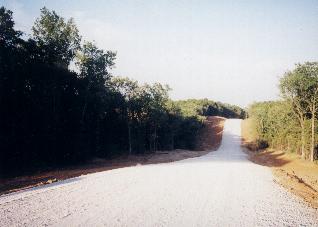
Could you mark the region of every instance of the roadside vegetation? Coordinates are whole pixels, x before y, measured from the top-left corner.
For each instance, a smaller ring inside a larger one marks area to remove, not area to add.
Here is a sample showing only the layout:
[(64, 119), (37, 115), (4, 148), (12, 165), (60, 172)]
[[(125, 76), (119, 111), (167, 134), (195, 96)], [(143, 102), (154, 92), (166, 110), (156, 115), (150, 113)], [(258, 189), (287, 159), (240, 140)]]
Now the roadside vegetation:
[(181, 112), (184, 116), (221, 116), (227, 118), (239, 118), (243, 119), (247, 116), (247, 112), (243, 109), (235, 105), (225, 104), (227, 103), (216, 102), (211, 100), (205, 99), (187, 99), (189, 100), (184, 100), (176, 101), (175, 104), (180, 108)]
[(317, 118), (318, 104), (318, 62), (307, 62), (303, 64), (297, 64), (295, 69), (286, 73), (280, 80), (280, 88), (282, 100), (278, 101), (261, 102), (252, 104), (248, 110), (249, 118), (248, 123), (251, 128), (249, 131), (249, 135), (254, 142), (255, 147), (262, 149), (268, 147), (278, 149), (297, 154), (303, 158), (312, 161), (317, 160), (318, 136)]
[(280, 79), (281, 101), (260, 102), (252, 104), (248, 110), (249, 118), (242, 122), (242, 128), (243, 144), (250, 150), (259, 152), (248, 152), (250, 155), (250, 160), (258, 164), (271, 167), (277, 183), (283, 186), (291, 192), (300, 197), (314, 207), (318, 209), (318, 167), (317, 163), (318, 133), (317, 121), (318, 81), (318, 62), (308, 62), (296, 65), (295, 69), (284, 74)]
[(205, 117), (215, 115), (241, 118), (245, 116), (244, 110), (238, 107), (207, 100), (172, 101), (169, 96), (170, 87), (159, 83), (149, 84), (141, 84), (134, 80), (123, 77), (116, 77), (111, 74), (111, 69), (115, 66), (116, 52), (99, 49), (94, 42), (83, 40), (73, 19), (65, 19), (54, 12), (42, 7), (40, 17), (34, 23), (31, 36), (15, 29), (11, 11), (0, 7), (0, 101), (2, 108), (0, 108), (0, 176), (11, 176), (51, 167), (64, 166), (83, 162), (97, 157), (110, 159), (121, 155), (146, 154), (153, 153), (158, 150), (189, 149), (195, 149), (198, 132), (204, 127)]

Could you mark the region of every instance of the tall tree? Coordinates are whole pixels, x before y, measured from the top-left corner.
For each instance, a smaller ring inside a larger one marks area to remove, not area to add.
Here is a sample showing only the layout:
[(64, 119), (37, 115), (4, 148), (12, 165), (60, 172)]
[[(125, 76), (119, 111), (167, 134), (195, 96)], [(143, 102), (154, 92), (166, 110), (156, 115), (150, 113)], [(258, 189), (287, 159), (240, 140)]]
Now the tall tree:
[(118, 77), (114, 77), (111, 81), (111, 86), (116, 89), (115, 90), (119, 92), (124, 96), (126, 103), (127, 126), (128, 136), (128, 151), (130, 156), (132, 153), (132, 132), (131, 132), (133, 122), (136, 116), (136, 112), (133, 104), (137, 94), (138, 84), (138, 82), (127, 78)]
[(81, 50), (77, 55), (77, 60), (76, 65), (79, 67), (80, 73), (79, 75), (81, 79), (85, 80), (86, 83), (85, 100), (82, 112), (82, 121), (84, 121), (85, 116), (88, 103), (89, 96), (92, 92), (96, 92), (101, 89), (105, 89), (105, 82), (109, 80), (111, 77), (109, 70), (114, 66), (114, 62), (116, 58), (116, 53), (109, 51), (105, 52), (102, 50), (97, 48), (95, 44), (91, 42), (85, 42)]
[(13, 12), (9, 10), (5, 9), (2, 5), (2, 7), (0, 7), (0, 45), (9, 46), (10, 46), (14, 45), (22, 34), (22, 32), (18, 31), (17, 32), (14, 28), (15, 21), (14, 23), (12, 16)]
[(33, 37), (39, 46), (42, 50), (42, 54), (45, 62), (49, 63), (53, 63), (60, 66), (67, 68), (73, 59), (77, 51), (80, 47), (80, 43), (81, 39), (77, 28), (74, 22), (73, 17), (66, 21), (63, 17), (59, 16), (55, 11), (51, 11), (44, 7), (41, 9), (41, 13), (40, 17), (36, 19), (34, 26), (32, 28), (33, 33)]
[(303, 74), (296, 70), (286, 73), (280, 80), (280, 88), (283, 98), (290, 102), (293, 108), (293, 110), (297, 117), (301, 128), (301, 155), (304, 159), (306, 155), (305, 152), (305, 126), (306, 114), (308, 113), (307, 94), (306, 96), (307, 88), (307, 81)]
[(295, 70), (296, 73), (303, 76), (302, 77), (303, 83), (305, 87), (305, 90), (303, 94), (301, 94), (305, 97), (304, 99), (307, 105), (308, 111), (310, 112), (311, 124), (311, 137), (310, 156), (310, 160), (313, 161), (315, 157), (315, 127), (316, 115), (318, 108), (318, 62), (305, 62), (307, 63), (297, 65), (297, 67)]
[(170, 89), (167, 85), (165, 86), (158, 83), (156, 83), (152, 85), (145, 84), (142, 88), (143, 91), (145, 95), (149, 98), (148, 107), (148, 119), (152, 132), (150, 135), (150, 150), (156, 151), (158, 146), (158, 130), (160, 126), (166, 119), (167, 108), (166, 107), (169, 97), (168, 93)]
[[(15, 45), (19, 39), (22, 33), (14, 29), (14, 24), (15, 24), (12, 17), (13, 12), (3, 7), (0, 7), (0, 91), (4, 93), (4, 89), (8, 89), (8, 88), (7, 84), (5, 87), (5, 83), (8, 83), (9, 79), (13, 78), (12, 77), (8, 71), (12, 69), (13, 68), (9, 66), (12, 62), (9, 61), (10, 57), (13, 58), (11, 49), (16, 48)], [(0, 101), (3, 98), (5, 94), (1, 94)]]
[(101, 125), (101, 120), (105, 117), (106, 111), (105, 109), (108, 105), (107, 101), (108, 91), (105, 83), (110, 80), (111, 76), (109, 70), (114, 66), (114, 62), (116, 57), (116, 53), (109, 51), (105, 52), (101, 49), (97, 48), (95, 44), (90, 42), (85, 42), (82, 47), (80, 52), (78, 52), (76, 65), (78, 66), (80, 72), (79, 75), (80, 80), (84, 83), (83, 97), (84, 97), (82, 110), (81, 113), (81, 125), (82, 131), (87, 131), (91, 135), (94, 146), (93, 150), (96, 152), (99, 152)]

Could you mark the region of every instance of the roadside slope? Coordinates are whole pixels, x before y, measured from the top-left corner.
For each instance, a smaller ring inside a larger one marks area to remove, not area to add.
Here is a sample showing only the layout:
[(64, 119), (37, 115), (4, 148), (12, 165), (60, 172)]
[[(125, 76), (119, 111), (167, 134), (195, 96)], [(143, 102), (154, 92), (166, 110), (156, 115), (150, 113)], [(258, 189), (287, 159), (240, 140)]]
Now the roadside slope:
[(249, 155), (249, 159), (255, 163), (265, 166), (270, 167), (273, 173), (276, 182), (281, 185), (294, 194), (298, 196), (315, 208), (318, 209), (318, 165), (314, 163), (301, 159), (298, 155), (284, 152), (279, 150), (267, 149), (261, 151), (257, 151), (253, 138), (253, 134), (250, 130), (249, 123), (247, 119), (242, 122), (243, 146), (247, 148), (246, 151)]

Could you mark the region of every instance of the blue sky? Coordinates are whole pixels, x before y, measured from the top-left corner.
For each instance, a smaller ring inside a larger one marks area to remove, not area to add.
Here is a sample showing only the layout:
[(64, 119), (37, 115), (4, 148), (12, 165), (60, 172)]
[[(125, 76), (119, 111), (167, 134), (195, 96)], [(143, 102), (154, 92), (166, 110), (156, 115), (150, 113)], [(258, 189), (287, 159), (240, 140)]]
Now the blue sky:
[(0, 0), (1, 4), (13, 11), (17, 29), (29, 33), (35, 18), (39, 16), (40, 8), (44, 6), (55, 11), (66, 18), (73, 17), (85, 40), (94, 40), (101, 49), (117, 51), (118, 55), (116, 67), (113, 71), (113, 75), (127, 76), (143, 82), (158, 82), (169, 84), (172, 89), (171, 95), (174, 99), (197, 98), (206, 98), (245, 106), (254, 101), (277, 99), (279, 94), (278, 87), (278, 79), (287, 70), (293, 68), (295, 63), (318, 60), (318, 1), (314, 0), (238, 1), (159, 1), (152, 0), (142, 1), (58, 1), (6, 1)]

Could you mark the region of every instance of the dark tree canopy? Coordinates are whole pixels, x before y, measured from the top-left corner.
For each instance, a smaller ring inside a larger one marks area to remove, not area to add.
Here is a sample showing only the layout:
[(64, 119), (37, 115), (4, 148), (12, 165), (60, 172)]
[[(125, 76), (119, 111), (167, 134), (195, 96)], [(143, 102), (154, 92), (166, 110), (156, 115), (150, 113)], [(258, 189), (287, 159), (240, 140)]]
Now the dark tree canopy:
[(0, 7), (0, 44), (3, 45), (7, 46), (14, 45), (22, 34), (22, 32), (14, 30), (14, 25), (15, 24), (12, 17), (13, 12), (9, 10), (7, 10), (3, 7)]
[[(0, 106), (0, 174), (10, 176), (46, 168), (50, 168), (83, 162), (97, 157), (104, 158), (110, 158), (120, 155), (153, 152), (157, 150), (170, 150), (179, 148), (188, 149), (195, 149), (197, 133), (202, 128), (204, 116), (209, 115), (217, 115), (233, 117), (243, 117), (244, 110), (236, 107), (206, 100), (193, 100), (181, 102), (172, 101), (169, 97), (170, 87), (158, 83), (150, 84), (141, 84), (127, 78), (113, 77), (110, 70), (115, 66), (116, 52), (100, 50), (93, 42), (81, 42), (81, 38), (73, 19), (66, 20), (55, 12), (42, 7), (40, 16), (36, 21), (33, 27), (33, 38), (28, 40), (21, 39), (21, 32), (15, 30), (11, 11), (0, 7)], [(70, 62), (75, 62), (78, 70), (72, 71), (68, 68)], [(191, 109), (193, 105), (193, 113), (187, 114)]]

